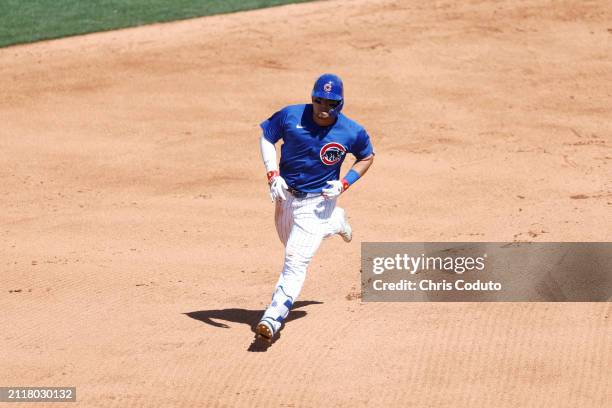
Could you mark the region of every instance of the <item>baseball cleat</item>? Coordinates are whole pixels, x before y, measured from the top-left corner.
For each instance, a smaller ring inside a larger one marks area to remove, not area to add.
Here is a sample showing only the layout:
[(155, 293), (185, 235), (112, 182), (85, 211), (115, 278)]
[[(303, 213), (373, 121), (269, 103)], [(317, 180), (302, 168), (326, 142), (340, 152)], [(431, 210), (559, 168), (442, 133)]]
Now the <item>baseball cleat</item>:
[(342, 223), (343, 229), (339, 234), (346, 243), (351, 242), (352, 238), (352, 229), (349, 223), (347, 218), (346, 213), (343, 209), (342, 211), (342, 215), (343, 219)]
[(274, 331), (272, 327), (269, 323), (265, 321), (261, 321), (257, 326), (255, 331), (257, 335), (262, 337), (263, 338), (268, 341), (271, 341), (274, 335)]

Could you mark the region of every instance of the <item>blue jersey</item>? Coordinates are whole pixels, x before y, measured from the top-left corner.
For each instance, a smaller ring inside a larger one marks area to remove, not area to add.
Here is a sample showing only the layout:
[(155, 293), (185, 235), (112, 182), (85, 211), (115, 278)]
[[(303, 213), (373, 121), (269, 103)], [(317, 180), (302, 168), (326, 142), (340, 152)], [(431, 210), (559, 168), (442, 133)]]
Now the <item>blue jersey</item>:
[(313, 109), (312, 104), (301, 104), (285, 107), (260, 124), (265, 138), (273, 144), (282, 138), (284, 143), (281, 147), (280, 174), (290, 187), (303, 192), (318, 193), (324, 188), (329, 186), (325, 182), (339, 179), (341, 167), (347, 153), (351, 153), (359, 160), (367, 157), (373, 154), (373, 148), (368, 134), (362, 126), (340, 113), (335, 123), (329, 126), (318, 126), (313, 119)]

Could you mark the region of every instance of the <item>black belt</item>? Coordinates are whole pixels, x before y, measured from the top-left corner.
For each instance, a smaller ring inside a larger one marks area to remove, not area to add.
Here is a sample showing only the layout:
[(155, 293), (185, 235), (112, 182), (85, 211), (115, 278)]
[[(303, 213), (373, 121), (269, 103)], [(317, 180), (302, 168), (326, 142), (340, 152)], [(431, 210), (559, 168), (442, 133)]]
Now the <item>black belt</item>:
[(306, 197), (308, 193), (306, 192), (300, 191), (295, 189), (290, 186), (289, 185), (288, 190), (294, 197), (298, 198), (302, 198)]

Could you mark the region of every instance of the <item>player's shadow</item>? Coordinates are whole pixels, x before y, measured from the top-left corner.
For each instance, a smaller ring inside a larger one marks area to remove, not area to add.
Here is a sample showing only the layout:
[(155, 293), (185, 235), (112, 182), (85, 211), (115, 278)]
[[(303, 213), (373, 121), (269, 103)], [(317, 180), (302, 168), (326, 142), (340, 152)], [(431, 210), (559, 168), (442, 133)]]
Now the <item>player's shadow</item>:
[[(186, 315), (209, 325), (220, 328), (229, 328), (228, 324), (216, 320), (245, 324), (248, 325), (254, 333), (256, 326), (263, 314), (264, 310), (251, 310), (236, 308), (205, 310), (183, 313)], [(294, 304), (284, 324), (306, 316), (307, 312), (299, 309), (312, 304), (322, 304), (322, 302), (316, 301), (297, 301)], [(268, 347), (280, 338), (280, 330), (270, 343), (256, 339), (249, 347), (248, 351), (266, 351)]]

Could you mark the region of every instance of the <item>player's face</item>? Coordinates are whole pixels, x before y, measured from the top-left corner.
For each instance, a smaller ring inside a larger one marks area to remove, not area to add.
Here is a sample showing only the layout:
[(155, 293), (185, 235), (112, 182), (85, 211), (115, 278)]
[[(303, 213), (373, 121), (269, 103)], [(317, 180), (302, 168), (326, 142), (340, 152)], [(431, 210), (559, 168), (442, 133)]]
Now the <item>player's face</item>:
[(322, 98), (312, 97), (314, 116), (319, 119), (324, 120), (329, 119), (330, 117), (329, 111), (339, 105), (340, 101), (332, 100)]

